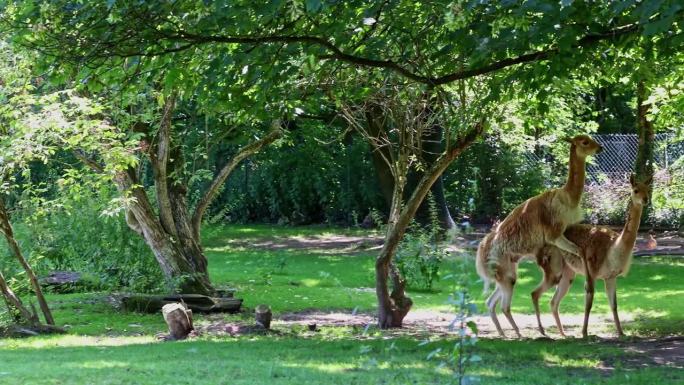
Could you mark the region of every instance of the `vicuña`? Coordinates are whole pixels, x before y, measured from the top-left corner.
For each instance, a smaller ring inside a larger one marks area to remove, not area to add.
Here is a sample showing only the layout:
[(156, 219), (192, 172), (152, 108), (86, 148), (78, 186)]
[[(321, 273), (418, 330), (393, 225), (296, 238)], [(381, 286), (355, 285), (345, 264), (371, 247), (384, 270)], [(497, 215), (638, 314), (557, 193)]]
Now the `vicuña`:
[(545, 247), (539, 255), (537, 262), (544, 273), (542, 283), (531, 293), (540, 332), (544, 335), (544, 329), (541, 323), (539, 308), (539, 298), (549, 288), (557, 284), (557, 289), (551, 301), (552, 312), (560, 334), (565, 336), (558, 312), (561, 300), (567, 294), (576, 273), (586, 275), (585, 294), (585, 311), (582, 333), (586, 338), (589, 315), (593, 304), (594, 284), (596, 279), (604, 279), (606, 292), (613, 316), (618, 335), (624, 335), (617, 312), (616, 278), (628, 274), (632, 259), (632, 252), (636, 239), (643, 208), (648, 202), (650, 179), (643, 183), (637, 183), (633, 174), (629, 179), (632, 187), (631, 198), (627, 212), (626, 222), (620, 234), (608, 228), (588, 225), (573, 225), (566, 230), (565, 235), (569, 240), (578, 245), (581, 251), (581, 257), (552, 246)]
[(486, 302), (492, 319), (500, 335), (506, 337), (496, 316), (496, 304), (501, 301), (502, 311), (519, 337), (520, 333), (510, 311), (513, 290), (517, 276), (517, 263), (524, 257), (536, 257), (544, 246), (553, 245), (572, 254), (579, 255), (578, 246), (563, 235), (569, 225), (582, 221), (582, 213), (580, 202), (584, 187), (586, 158), (602, 150), (601, 146), (587, 135), (580, 135), (571, 139), (569, 172), (566, 184), (561, 188), (550, 190), (529, 199), (517, 207), (491, 232), (481, 242), (477, 250), (476, 264), (478, 273), (485, 283), (485, 292), (491, 281), (496, 281), (496, 288)]

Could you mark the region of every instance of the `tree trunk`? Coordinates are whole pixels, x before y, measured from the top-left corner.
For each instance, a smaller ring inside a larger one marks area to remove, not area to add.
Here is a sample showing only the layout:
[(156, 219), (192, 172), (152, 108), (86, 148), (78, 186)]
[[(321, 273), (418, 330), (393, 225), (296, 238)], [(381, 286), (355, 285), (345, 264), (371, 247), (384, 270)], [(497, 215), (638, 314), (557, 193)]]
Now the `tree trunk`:
[[(136, 131), (146, 134), (145, 143), (154, 143), (154, 146), (141, 146), (141, 157), (148, 155), (154, 175), (154, 185), (158, 206), (155, 210), (134, 168), (118, 172), (114, 178), (114, 183), (122, 196), (130, 198), (126, 212), (126, 221), (129, 227), (143, 238), (152, 251), (168, 283), (183, 294), (200, 294), (210, 296), (216, 292), (209, 279), (207, 261), (201, 246), (200, 230), (203, 215), (226, 180), (239, 163), (282, 136), (281, 120), (273, 120), (271, 132), (241, 148), (236, 155), (222, 167), (200, 199), (191, 215), (188, 206), (186, 182), (179, 177), (184, 174), (185, 164), (181, 147), (173, 144), (173, 116), (177, 94), (173, 93), (165, 101), (158, 130), (153, 130), (150, 125), (141, 123)], [(74, 155), (95, 172), (104, 173), (106, 168), (77, 148), (72, 148)], [(100, 151), (107, 151), (106, 147)]]
[(163, 317), (168, 327), (170, 334), (169, 336), (171, 340), (183, 340), (187, 338), (190, 333), (194, 330), (193, 322), (192, 311), (188, 309), (181, 303), (175, 303), (173, 304), (168, 304), (163, 306), (162, 311)]
[[(166, 279), (175, 286), (180, 293), (191, 294), (213, 295), (215, 291), (210, 281), (207, 268), (207, 261), (198, 244), (193, 238), (186, 235), (190, 231), (184, 204), (179, 203), (178, 192), (172, 189), (169, 199), (173, 200), (171, 218), (173, 218), (175, 234), (169, 234), (156, 215), (145, 191), (139, 184), (133, 170), (118, 174), (115, 183), (122, 194), (128, 194), (135, 199), (129, 204), (127, 216), (128, 225), (142, 236), (152, 251)], [(182, 230), (179, 235), (178, 227)]]
[(39, 282), (32, 268), (23, 255), (16, 241), (11, 224), (9, 220), (9, 216), (4, 203), (4, 199), (0, 198), (0, 230), (4, 235), (12, 253), (21, 265), (29, 280), (46, 322), (49, 325), (55, 325), (55, 322), (43, 293)]
[(264, 328), (265, 329), (270, 329), (272, 318), (272, 312), (271, 308), (267, 305), (262, 304), (255, 307), (255, 319), (256, 325)]
[[(637, 156), (635, 164), (635, 171), (638, 181), (645, 181), (653, 177), (654, 173), (654, 152), (655, 132), (653, 123), (647, 118), (651, 108), (651, 104), (646, 102), (649, 96), (649, 92), (643, 80), (638, 82), (637, 87), (637, 132), (639, 141), (638, 146)], [(646, 206), (642, 215), (642, 224), (647, 221), (650, 213), (650, 206)]]
[(35, 325), (39, 323), (37, 316), (30, 311), (23, 304), (21, 300), (11, 289), (8, 285), (2, 272), (0, 272), (0, 292), (1, 292), (9, 310), (12, 311), (13, 309), (19, 311), (19, 319), (30, 324)]
[(200, 231), (203, 215), (217, 194), (221, 187), (236, 167), (244, 160), (253, 155), (282, 136), (281, 121), (277, 120), (272, 123), (271, 132), (260, 139), (250, 143), (240, 149), (235, 156), (220, 169), (212, 182), (198, 202), (192, 217), (191, 227), (193, 236), (199, 243), (200, 239)]
[[(389, 222), (384, 244), (379, 255), (376, 260), (376, 293), (378, 300), (378, 326), (383, 329), (401, 327), (405, 316), (410, 310), (413, 303), (411, 299), (404, 294), (405, 282), (398, 271), (393, 265), (393, 259), (399, 244), (422, 202), (436, 181), (456, 157), (481, 135), (484, 127), (482, 123), (478, 123), (475, 127), (457, 141), (429, 166), (420, 180), (410, 192), (410, 198), (403, 204), (404, 186), (395, 184)], [(388, 281), (391, 277), (393, 289), (390, 295), (388, 288)]]

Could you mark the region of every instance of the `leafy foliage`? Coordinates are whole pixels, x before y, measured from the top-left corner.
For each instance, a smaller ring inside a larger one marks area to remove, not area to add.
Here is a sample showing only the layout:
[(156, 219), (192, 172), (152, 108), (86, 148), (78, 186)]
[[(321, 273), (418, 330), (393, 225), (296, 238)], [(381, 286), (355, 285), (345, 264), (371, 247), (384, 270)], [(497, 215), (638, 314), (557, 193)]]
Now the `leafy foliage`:
[(407, 281), (409, 287), (429, 291), (433, 289), (433, 284), (435, 280), (439, 279), (439, 271), (443, 261), (448, 255), (442, 242), (444, 235), (439, 225), (434, 200), (430, 195), (428, 201), (430, 208), (431, 224), (426, 227), (422, 227), (414, 222), (400, 244), (395, 261), (397, 267), (403, 276)]
[(121, 211), (110, 212), (110, 201), (116, 197), (116, 193), (104, 185), (100, 190), (71, 196), (70, 202), (63, 198), (64, 209), (45, 212), (37, 207), (32, 207), (28, 203), (22, 210), (22, 240), (32, 258), (37, 261), (37, 267), (42, 274), (56, 270), (75, 271), (82, 274), (82, 282), (73, 290), (81, 290), (151, 292), (166, 290), (170, 285), (164, 279), (157, 263), (142, 239), (130, 230), (126, 224)]

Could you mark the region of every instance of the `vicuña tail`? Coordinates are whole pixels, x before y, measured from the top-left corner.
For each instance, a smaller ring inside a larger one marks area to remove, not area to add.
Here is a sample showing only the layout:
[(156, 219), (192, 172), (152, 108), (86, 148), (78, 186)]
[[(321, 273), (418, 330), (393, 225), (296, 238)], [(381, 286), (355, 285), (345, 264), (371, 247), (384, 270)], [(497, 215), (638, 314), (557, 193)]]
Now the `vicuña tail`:
[(487, 265), (488, 257), (491, 245), (492, 235), (491, 232), (481, 241), (478, 247), (476, 257), (476, 269), (479, 275), (484, 282), (483, 287), (483, 294), (486, 295), (489, 291), (492, 280), (491, 273)]

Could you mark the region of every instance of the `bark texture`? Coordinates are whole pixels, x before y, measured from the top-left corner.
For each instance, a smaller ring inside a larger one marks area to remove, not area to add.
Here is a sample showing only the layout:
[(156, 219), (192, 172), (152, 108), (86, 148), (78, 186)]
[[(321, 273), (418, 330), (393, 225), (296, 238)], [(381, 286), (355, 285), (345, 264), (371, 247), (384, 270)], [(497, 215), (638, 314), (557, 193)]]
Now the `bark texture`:
[(192, 314), (192, 310), (187, 309), (182, 303), (166, 304), (162, 309), (163, 318), (167, 324), (170, 334), (170, 339), (175, 340), (183, 340), (187, 338), (190, 333), (194, 330)]

